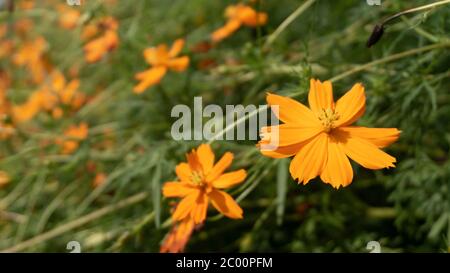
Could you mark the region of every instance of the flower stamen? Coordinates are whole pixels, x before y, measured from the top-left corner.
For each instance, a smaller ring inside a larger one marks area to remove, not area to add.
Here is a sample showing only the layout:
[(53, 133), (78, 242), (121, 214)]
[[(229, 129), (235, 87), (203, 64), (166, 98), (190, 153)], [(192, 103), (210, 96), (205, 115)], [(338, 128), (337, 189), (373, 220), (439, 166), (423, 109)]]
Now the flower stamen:
[(201, 172), (194, 172), (196, 171), (192, 172), (191, 181), (195, 186), (203, 186), (205, 185), (204, 176)]
[(328, 108), (326, 109), (322, 109), (321, 112), (319, 112), (318, 118), (321, 122), (324, 128), (325, 132), (329, 132), (334, 128), (335, 128), (334, 122), (338, 120), (339, 118), (339, 114), (332, 109)]

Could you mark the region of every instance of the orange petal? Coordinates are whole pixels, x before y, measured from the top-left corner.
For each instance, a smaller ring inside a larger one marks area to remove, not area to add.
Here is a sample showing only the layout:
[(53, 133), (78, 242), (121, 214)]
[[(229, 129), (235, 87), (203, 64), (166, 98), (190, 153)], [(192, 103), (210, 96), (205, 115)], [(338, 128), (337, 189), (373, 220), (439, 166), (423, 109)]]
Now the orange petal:
[(189, 58), (188, 56), (184, 56), (178, 58), (170, 59), (167, 64), (168, 67), (173, 70), (179, 72), (183, 71), (188, 67), (189, 63)]
[(208, 197), (205, 193), (200, 193), (195, 201), (193, 208), (190, 213), (191, 217), (194, 221), (195, 225), (201, 223), (205, 220), (207, 212), (208, 204)]
[(311, 110), (302, 104), (290, 98), (268, 93), (266, 98), (267, 102), (271, 106), (278, 106), (278, 114), (275, 110), (274, 113), (277, 117), (277, 118), (286, 123), (296, 124), (300, 126), (309, 127), (321, 127), (321, 124), (318, 119)]
[(212, 184), (215, 188), (222, 189), (231, 187), (244, 181), (247, 175), (245, 170), (241, 169), (241, 170), (236, 171), (223, 174), (217, 179), (212, 182)]
[(185, 43), (184, 39), (177, 39), (173, 44), (168, 54), (170, 55), (168, 56), (172, 58), (178, 55), (181, 51)]
[(209, 144), (202, 144), (198, 147), (197, 151), (197, 155), (202, 166), (204, 174), (208, 174), (210, 172), (213, 167), (215, 158), (215, 156)]
[(233, 159), (233, 154), (230, 152), (226, 152), (222, 157), (214, 166), (208, 174), (207, 173), (206, 181), (211, 182), (218, 178), (231, 164)]
[(260, 148), (261, 153), (265, 156), (271, 157), (274, 158), (283, 158), (290, 157), (298, 153), (300, 149), (304, 146), (306, 142), (299, 143), (291, 145), (276, 148), (275, 150), (266, 149), (262, 148), (265, 147), (260, 144), (265, 144), (260, 142), (257, 146)]
[(230, 195), (223, 191), (218, 190), (214, 190), (209, 193), (209, 196), (213, 205), (219, 212), (228, 217), (234, 219), (239, 219), (243, 218), (243, 212), (241, 208)]
[(328, 137), (328, 149), (327, 162), (320, 176), (321, 180), (326, 183), (330, 184), (337, 189), (341, 186), (345, 187), (349, 185), (352, 181), (353, 177), (353, 171), (350, 163), (339, 142), (333, 137)]
[(158, 59), (157, 49), (154, 47), (150, 47), (152, 48), (146, 48), (143, 52), (144, 57), (147, 63), (151, 64), (152, 65), (156, 64)]
[(230, 19), (226, 24), (226, 25), (218, 29), (211, 34), (211, 38), (213, 42), (218, 42), (226, 38), (236, 31), (241, 25), (241, 22), (238, 20)]
[(244, 18), (242, 18), (242, 23), (247, 26), (254, 27), (260, 26), (266, 24), (267, 22), (268, 17), (266, 13), (262, 12), (253, 12), (252, 16), (244, 16)]
[(162, 190), (165, 197), (184, 197), (192, 193), (196, 190), (195, 188), (187, 183), (179, 182), (166, 182), (164, 185)]
[(310, 89), (308, 97), (310, 107), (313, 112), (317, 113), (324, 109), (334, 109), (334, 105), (332, 85), (330, 81), (326, 81), (322, 83), (320, 80), (310, 79)]
[(183, 198), (178, 204), (172, 216), (172, 219), (176, 221), (181, 220), (187, 216), (191, 212), (195, 205), (197, 199), (200, 193), (200, 191), (196, 191), (192, 193)]
[(304, 142), (319, 134), (323, 129), (320, 127), (300, 127), (296, 125), (284, 124), (279, 125), (266, 127), (261, 127), (261, 143), (272, 145), (279, 147), (287, 146)]
[(366, 100), (364, 90), (364, 88), (359, 82), (352, 87), (350, 91), (349, 91), (337, 101), (335, 111), (339, 115), (339, 119), (335, 123), (336, 127), (342, 126), (346, 126), (351, 124), (361, 117), (365, 111), (365, 104)]
[(190, 182), (191, 180), (192, 172), (189, 165), (186, 163), (181, 163), (176, 166), (175, 171), (178, 178), (183, 182)]
[(200, 173), (203, 172), (203, 167), (200, 162), (199, 158), (196, 151), (194, 149), (189, 153), (187, 155), (187, 160), (190, 168), (192, 172), (196, 172)]
[(350, 158), (358, 163), (364, 167), (370, 169), (380, 169), (384, 168), (395, 167), (393, 163), (397, 162), (395, 158), (384, 152), (372, 143), (368, 141), (358, 137), (353, 136), (347, 132), (342, 131), (338, 128), (333, 134), (339, 141), (342, 144), (343, 150)]
[(388, 146), (394, 142), (399, 138), (401, 131), (395, 128), (372, 128), (352, 126), (353, 127), (341, 127), (340, 130), (344, 132), (348, 132), (352, 136), (361, 138), (370, 142), (375, 145), (379, 148), (383, 148)]
[(151, 86), (159, 83), (165, 74), (167, 70), (167, 68), (160, 66), (162, 67), (156, 67), (152, 68), (140, 73), (136, 74), (136, 78), (142, 81), (134, 87), (133, 91), (136, 93), (141, 93)]
[(313, 139), (303, 147), (301, 148), (299, 153), (293, 159), (290, 164), (290, 168), (289, 168), (291, 175), (294, 179), (298, 179), (299, 182), (303, 182), (303, 184), (307, 184), (310, 180), (318, 176), (322, 171), (327, 161), (327, 150), (328, 134), (322, 133)]

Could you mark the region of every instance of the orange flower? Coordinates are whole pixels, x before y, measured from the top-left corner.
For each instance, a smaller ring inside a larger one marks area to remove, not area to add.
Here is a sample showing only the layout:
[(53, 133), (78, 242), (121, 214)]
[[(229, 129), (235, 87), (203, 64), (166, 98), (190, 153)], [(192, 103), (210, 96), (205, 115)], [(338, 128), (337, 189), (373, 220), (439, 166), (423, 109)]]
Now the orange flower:
[[(93, 63), (99, 61), (107, 53), (117, 48), (119, 42), (119, 38), (117, 34), (118, 22), (114, 18), (110, 17), (106, 17), (101, 20), (98, 24), (104, 31), (102, 35), (87, 43), (84, 47), (85, 54), (85, 58), (88, 63)], [(96, 34), (99, 30), (94, 27), (90, 27), (83, 32), (82, 37), (86, 38)]]
[(12, 114), (13, 120), (17, 123), (27, 122), (28, 121), (32, 119), (41, 109), (42, 102), (42, 98), (39, 93), (35, 92), (33, 93), (32, 93), (28, 99), (24, 104), (18, 105), (13, 106), (12, 110)]
[(160, 248), (160, 253), (176, 253), (183, 252), (187, 243), (191, 236), (195, 226), (195, 224), (191, 217), (187, 217), (180, 222), (176, 222), (164, 240)]
[(49, 82), (42, 85), (37, 91), (33, 92), (26, 102), (21, 105), (13, 106), (13, 112), (14, 120), (19, 123), (21, 122), (25, 122), (31, 119), (40, 111), (51, 111), (54, 118), (60, 118), (64, 112), (58, 105), (70, 106), (74, 110), (78, 109), (83, 105), (86, 100), (86, 96), (77, 90), (80, 84), (79, 79), (74, 79), (68, 82), (66, 80), (63, 74), (59, 70), (54, 70), (49, 77)]
[(59, 26), (65, 29), (71, 29), (75, 28), (79, 20), (81, 15), (79, 10), (73, 8), (69, 8), (67, 4), (62, 4), (58, 6), (58, 8), (60, 15), (58, 20)]
[(39, 37), (32, 41), (27, 42), (19, 48), (13, 57), (13, 63), (18, 66), (26, 66), (30, 72), (35, 83), (41, 83), (44, 79), (48, 69), (45, 61), (43, 55), (47, 47), (47, 43), (43, 37)]
[(231, 164), (234, 155), (228, 151), (215, 165), (214, 160), (215, 156), (208, 144), (201, 144), (197, 150), (192, 150), (187, 156), (188, 163), (181, 163), (176, 167), (176, 171), (179, 181), (165, 183), (163, 189), (163, 195), (166, 197), (178, 197), (182, 198), (172, 215), (173, 221), (180, 221), (190, 216), (196, 224), (201, 223), (205, 220), (209, 201), (221, 213), (226, 216), (234, 219), (238, 219), (242, 218), (243, 211), (230, 195), (221, 190), (231, 187), (240, 183), (246, 178), (246, 171), (242, 169), (237, 171), (227, 173), (223, 173)]
[(166, 44), (162, 44), (156, 47), (148, 48), (144, 50), (144, 55), (145, 59), (152, 67), (142, 72), (136, 74), (135, 78), (141, 82), (134, 87), (134, 93), (142, 93), (146, 89), (151, 86), (159, 83), (163, 77), (169, 69), (175, 71), (180, 72), (185, 70), (189, 64), (189, 57), (185, 56), (177, 57), (181, 51), (184, 45), (184, 39), (177, 39), (169, 50)]
[(68, 154), (72, 153), (78, 148), (80, 141), (81, 141), (87, 138), (88, 134), (88, 125), (85, 123), (80, 123), (78, 126), (74, 125), (70, 126), (64, 133), (64, 139), (57, 139), (56, 143), (62, 146), (62, 151), (64, 154)]
[(262, 12), (255, 11), (252, 7), (242, 4), (235, 5), (227, 6), (225, 13), (225, 17), (228, 18), (226, 25), (218, 29), (211, 34), (211, 38), (213, 42), (219, 42), (224, 39), (228, 37), (237, 30), (243, 25), (251, 27), (255, 27), (263, 25), (267, 23), (267, 14)]
[(0, 188), (1, 188), (7, 185), (8, 183), (9, 185), (10, 179), (9, 175), (5, 172), (4, 171), (0, 171)]
[[(350, 125), (357, 121), (364, 114), (366, 102), (364, 88), (361, 84), (357, 83), (343, 96), (335, 103), (333, 99), (333, 95), (331, 82), (327, 81), (323, 83), (317, 80), (311, 79), (309, 95), (309, 108), (292, 99), (272, 94), (267, 94), (267, 101), (270, 106), (279, 106), (279, 113), (275, 113), (284, 124), (262, 128), (262, 139), (259, 144), (263, 154), (270, 157), (281, 158), (295, 156), (290, 165), (290, 172), (292, 177), (305, 184), (315, 177), (320, 176), (321, 180), (336, 188), (348, 186), (352, 182), (353, 172), (348, 157), (368, 169), (379, 169), (393, 167), (396, 159), (379, 149), (389, 145), (398, 139), (400, 131), (395, 128), (369, 128)], [(269, 143), (278, 143), (275, 150), (264, 148), (261, 144), (270, 145)]]
[(94, 178), (92, 182), (92, 187), (95, 188), (96, 188), (102, 185), (105, 181), (107, 177), (105, 173), (101, 172), (99, 173), (97, 173)]

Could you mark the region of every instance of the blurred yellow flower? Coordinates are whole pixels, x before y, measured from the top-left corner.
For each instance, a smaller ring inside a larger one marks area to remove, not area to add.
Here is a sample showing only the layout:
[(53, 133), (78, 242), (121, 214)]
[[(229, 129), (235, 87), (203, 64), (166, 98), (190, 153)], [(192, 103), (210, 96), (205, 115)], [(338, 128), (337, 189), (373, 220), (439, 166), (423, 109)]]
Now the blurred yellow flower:
[(222, 27), (218, 29), (211, 34), (211, 38), (213, 42), (219, 42), (224, 39), (228, 37), (236, 31), (243, 25), (251, 27), (255, 27), (263, 25), (267, 23), (268, 17), (266, 13), (260, 12), (255, 11), (252, 7), (242, 4), (238, 4), (236, 5), (232, 5), (227, 7), (225, 11), (225, 16), (228, 20), (226, 24)]
[[(262, 139), (259, 144), (262, 153), (267, 156), (277, 158), (294, 157), (290, 165), (290, 172), (292, 177), (305, 184), (315, 177), (320, 176), (321, 180), (336, 188), (348, 186), (353, 180), (353, 171), (348, 158), (349, 157), (367, 169), (379, 169), (393, 167), (396, 159), (379, 149), (389, 145), (398, 139), (400, 131), (395, 128), (369, 128), (350, 125), (357, 121), (364, 114), (366, 102), (364, 88), (361, 84), (357, 83), (343, 96), (335, 103), (333, 99), (333, 95), (331, 82), (327, 81), (323, 83), (317, 80), (311, 79), (309, 95), (309, 108), (292, 99), (272, 94), (267, 94), (267, 101), (270, 106), (279, 106), (279, 113), (275, 113), (284, 124), (262, 128)], [(275, 150), (262, 148), (270, 143), (279, 143)]]
[(140, 81), (132, 90), (136, 93), (141, 93), (151, 86), (159, 83), (169, 69), (178, 72), (184, 71), (189, 66), (189, 57), (185, 56), (177, 57), (181, 51), (184, 45), (184, 39), (177, 39), (169, 50), (166, 44), (162, 44), (156, 47), (148, 48), (144, 50), (144, 57), (147, 63), (151, 65), (151, 68), (136, 74), (135, 78)]
[(86, 100), (86, 98), (84, 94), (78, 91), (80, 83), (78, 79), (72, 79), (71, 81), (67, 82), (63, 74), (59, 70), (55, 70), (49, 75), (48, 79), (37, 91), (33, 92), (25, 103), (13, 107), (13, 117), (16, 123), (26, 122), (33, 118), (40, 111), (46, 111), (51, 112), (54, 118), (61, 118), (64, 112), (60, 106), (67, 106), (72, 110), (77, 110), (83, 105)]
[(76, 27), (80, 18), (81, 14), (79, 10), (74, 8), (72, 8), (66, 4), (60, 4), (62, 5), (58, 5), (59, 16), (58, 20), (59, 26), (65, 29), (72, 29)]
[(209, 200), (220, 213), (230, 218), (239, 219), (243, 217), (243, 212), (240, 207), (229, 194), (222, 190), (239, 184), (245, 180), (246, 176), (246, 171), (242, 169), (237, 171), (226, 173), (222, 173), (231, 165), (233, 158), (233, 154), (229, 152), (225, 153), (221, 159), (214, 165), (215, 156), (209, 144), (201, 144), (197, 150), (192, 150), (187, 156), (187, 163), (180, 163), (175, 170), (179, 180), (174, 182), (166, 182), (163, 187), (163, 195), (166, 197), (178, 197), (183, 199), (178, 204), (172, 216), (173, 221), (181, 221), (188, 217), (192, 218), (195, 224), (202, 223), (206, 217)]
[(12, 58), (13, 63), (18, 66), (25, 66), (31, 74), (32, 78), (35, 83), (40, 83), (44, 80), (45, 76), (49, 69), (47, 64), (44, 58), (44, 53), (47, 47), (47, 42), (43, 37), (39, 37), (34, 40), (27, 41), (16, 51)]
[(82, 34), (82, 38), (90, 37), (90, 38), (96, 34), (98, 29), (104, 30), (103, 31), (102, 35), (92, 40), (85, 44), (84, 48), (85, 54), (85, 58), (88, 63), (94, 63), (100, 60), (109, 52), (117, 48), (119, 43), (119, 38), (117, 33), (118, 25), (117, 20), (112, 17), (106, 17), (98, 22), (98, 28), (94, 31), (92, 30), (96, 27), (88, 27), (89, 35), (86, 34), (87, 30), (85, 29)]
[(64, 133), (64, 138), (57, 139), (56, 142), (57, 144), (61, 145), (62, 149), (62, 153), (66, 154), (70, 154), (74, 152), (79, 146), (80, 141), (81, 141), (87, 138), (88, 134), (88, 126), (87, 124), (83, 122), (78, 125), (73, 125), (68, 128)]

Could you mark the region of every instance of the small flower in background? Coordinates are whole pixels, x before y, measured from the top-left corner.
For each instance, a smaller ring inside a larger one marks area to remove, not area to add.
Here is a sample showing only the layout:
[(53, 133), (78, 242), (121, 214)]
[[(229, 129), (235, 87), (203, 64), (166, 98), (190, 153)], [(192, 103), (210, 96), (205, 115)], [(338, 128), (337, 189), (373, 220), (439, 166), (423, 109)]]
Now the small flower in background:
[(10, 178), (8, 174), (4, 171), (1, 171), (0, 169), (0, 188), (4, 187), (5, 186), (10, 183)]
[(92, 181), (92, 187), (95, 188), (96, 188), (102, 185), (105, 181), (107, 177), (107, 175), (105, 173), (101, 172), (99, 173), (97, 173)]
[(83, 122), (78, 125), (73, 125), (68, 128), (64, 133), (64, 138), (60, 138), (56, 140), (56, 143), (62, 147), (62, 153), (66, 154), (70, 154), (72, 153), (78, 148), (81, 141), (87, 138), (88, 134), (88, 126), (87, 124)]
[(100, 30), (104, 32), (98, 37), (86, 43), (84, 47), (85, 54), (85, 58), (88, 63), (93, 63), (97, 62), (102, 59), (105, 55), (118, 47), (119, 42), (119, 38), (117, 33), (118, 25), (118, 21), (112, 17), (105, 17), (99, 21), (95, 27), (91, 26), (90, 27), (86, 27), (82, 34), (82, 39), (86, 39), (91, 38), (97, 34)]
[(259, 144), (280, 143), (275, 150), (261, 150), (262, 154), (276, 158), (294, 157), (290, 165), (290, 172), (292, 177), (305, 184), (315, 177), (320, 176), (321, 180), (336, 188), (348, 186), (353, 180), (353, 171), (348, 158), (349, 157), (367, 169), (379, 169), (393, 167), (396, 159), (379, 149), (386, 147), (397, 140), (400, 134), (399, 130), (395, 128), (369, 128), (350, 125), (357, 121), (364, 114), (366, 102), (364, 88), (361, 84), (357, 83), (335, 103), (333, 99), (333, 95), (331, 82), (327, 81), (323, 83), (317, 80), (311, 79), (309, 95), (309, 108), (292, 99), (272, 94), (267, 94), (267, 101), (270, 106), (276, 105), (280, 108), (277, 116), (284, 124), (262, 128), (262, 139)]
[(58, 23), (61, 28), (68, 29), (72, 29), (76, 27), (81, 16), (81, 14), (79, 10), (75, 8), (71, 8), (71, 7), (65, 4), (62, 4), (57, 6), (57, 7), (59, 14)]
[(211, 34), (211, 38), (213, 42), (219, 42), (228, 37), (236, 31), (242, 26), (257, 27), (266, 24), (268, 18), (267, 14), (263, 12), (259, 12), (255, 11), (252, 7), (242, 4), (238, 4), (236, 5), (232, 5), (227, 7), (225, 11), (225, 16), (228, 20), (226, 24), (222, 27), (218, 29)]
[(223, 172), (231, 165), (233, 158), (233, 154), (229, 152), (225, 153), (221, 159), (214, 165), (215, 156), (209, 144), (201, 144), (197, 150), (192, 150), (187, 156), (187, 163), (180, 163), (175, 170), (179, 181), (171, 182), (166, 182), (163, 187), (163, 195), (166, 197), (177, 197), (182, 199), (178, 204), (172, 216), (173, 221), (180, 221), (190, 216), (196, 224), (202, 223), (206, 217), (209, 200), (219, 212), (228, 217), (234, 219), (241, 219), (243, 212), (240, 207), (229, 194), (221, 189), (226, 189), (241, 183), (246, 179), (246, 171), (242, 169), (241, 170), (225, 173)]
[(175, 223), (172, 228), (166, 236), (161, 245), (160, 250), (161, 253), (178, 253), (183, 252), (195, 228), (195, 224), (191, 217), (187, 217), (181, 221)]
[(13, 117), (16, 123), (20, 123), (28, 121), (31, 119), (41, 111), (51, 112), (53, 117), (57, 119), (63, 116), (64, 112), (62, 107), (67, 108), (70, 110), (77, 110), (86, 102), (86, 96), (78, 90), (80, 83), (78, 79), (72, 79), (71, 81), (67, 82), (63, 74), (59, 70), (55, 70), (48, 76), (48, 81), (43, 84), (37, 91), (33, 92), (25, 103), (13, 107)]
[(28, 121), (38, 114), (41, 109), (42, 102), (40, 94), (36, 92), (35, 92), (30, 95), (30, 96), (25, 103), (18, 105), (14, 105), (12, 108), (12, 116), (15, 123), (23, 123)]
[(45, 77), (46, 73), (50, 70), (49, 66), (44, 57), (44, 54), (48, 46), (46, 41), (43, 37), (39, 37), (34, 40), (27, 41), (18, 48), (12, 58), (13, 63), (17, 66), (25, 66), (30, 73), (32, 77), (33, 82), (37, 84), (42, 83)]
[(140, 81), (132, 90), (136, 93), (141, 93), (151, 86), (159, 83), (169, 69), (170, 70), (180, 72), (185, 71), (189, 64), (189, 57), (185, 56), (177, 57), (180, 53), (185, 43), (183, 39), (177, 39), (169, 50), (166, 44), (162, 44), (156, 47), (148, 48), (144, 50), (144, 57), (147, 63), (151, 65), (151, 68), (136, 74), (135, 78)]
[(34, 22), (30, 19), (21, 19), (14, 23), (14, 32), (23, 38), (27, 36), (26, 35), (30, 33), (34, 25)]

